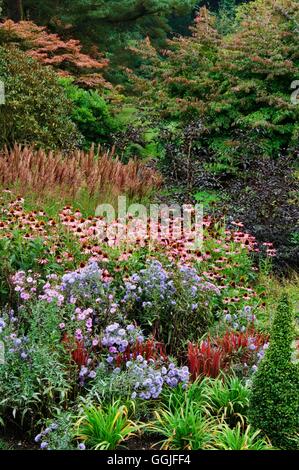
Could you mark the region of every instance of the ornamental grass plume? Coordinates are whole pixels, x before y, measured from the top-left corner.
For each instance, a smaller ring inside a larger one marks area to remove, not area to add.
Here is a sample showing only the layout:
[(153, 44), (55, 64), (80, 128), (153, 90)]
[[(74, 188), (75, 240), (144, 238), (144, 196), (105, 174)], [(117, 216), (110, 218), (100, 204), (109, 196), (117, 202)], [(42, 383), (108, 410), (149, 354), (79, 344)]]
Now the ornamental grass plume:
[(114, 149), (110, 152), (102, 152), (99, 146), (95, 152), (94, 146), (87, 152), (76, 150), (70, 153), (65, 157), (61, 152), (51, 152), (47, 153), (43, 150), (25, 146), (16, 145), (10, 151), (7, 147), (0, 151), (0, 184), (4, 186), (17, 186), (22, 195), (32, 191), (39, 194), (53, 194), (58, 193), (63, 196), (75, 198), (82, 191), (87, 191), (89, 197), (108, 192), (114, 196), (125, 193), (130, 197), (142, 197), (161, 184), (161, 177), (157, 172), (145, 166), (145, 164), (136, 160), (130, 160), (127, 164), (123, 164), (118, 158), (114, 158)]

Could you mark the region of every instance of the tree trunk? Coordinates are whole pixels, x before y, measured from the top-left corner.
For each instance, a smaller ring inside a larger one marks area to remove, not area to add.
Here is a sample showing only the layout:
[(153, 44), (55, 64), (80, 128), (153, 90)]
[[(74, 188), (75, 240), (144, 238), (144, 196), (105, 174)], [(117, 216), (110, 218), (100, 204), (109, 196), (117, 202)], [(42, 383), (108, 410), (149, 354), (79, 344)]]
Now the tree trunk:
[(7, 0), (7, 16), (14, 21), (17, 22), (21, 21), (23, 18), (23, 7), (22, 0)]

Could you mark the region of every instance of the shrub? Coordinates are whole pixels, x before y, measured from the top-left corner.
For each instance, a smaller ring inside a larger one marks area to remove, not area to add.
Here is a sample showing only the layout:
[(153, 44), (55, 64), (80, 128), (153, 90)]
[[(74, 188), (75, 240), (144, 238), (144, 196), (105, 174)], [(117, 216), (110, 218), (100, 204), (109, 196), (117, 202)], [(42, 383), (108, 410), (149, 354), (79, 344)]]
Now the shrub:
[(79, 40), (72, 39), (65, 41), (56, 34), (52, 34), (47, 31), (46, 27), (37, 25), (30, 21), (13, 22), (12, 20), (7, 20), (0, 25), (0, 39), (6, 43), (17, 42), (20, 47), (25, 50), (27, 55), (35, 59), (45, 65), (50, 65), (56, 68), (61, 75), (75, 75), (77, 78), (77, 82), (87, 86), (99, 86), (112, 87), (106, 82), (101, 73), (103, 68), (107, 66), (108, 61), (102, 57), (94, 46), (93, 51), (94, 58), (82, 52), (82, 46)]
[(71, 118), (84, 138), (83, 146), (88, 149), (92, 143), (98, 144), (109, 143), (111, 134), (117, 130), (118, 125), (116, 120), (112, 115), (105, 99), (96, 91), (91, 91), (85, 90), (73, 84), (70, 79), (64, 79), (60, 81), (65, 90), (67, 96), (73, 104), (73, 110), (71, 114)]
[(273, 242), (278, 252), (273, 261), (281, 267), (290, 266), (297, 268), (299, 261), (299, 247), (292, 243), (292, 239), (298, 232), (299, 206), (298, 202), (299, 186), (295, 171), (296, 161), (298, 152), (294, 152), (293, 158), (280, 155), (280, 159), (274, 160), (256, 155), (254, 162), (248, 162), (242, 174), (236, 181), (230, 183), (227, 189), (229, 196), (228, 212), (236, 219), (243, 221), (247, 229), (254, 234), (259, 242)]
[(0, 76), (5, 85), (5, 104), (0, 107), (0, 125), (1, 129), (0, 142), (0, 147), (7, 145), (12, 145), (16, 142), (31, 144), (49, 149), (60, 148), (64, 150), (69, 150), (77, 146), (80, 141), (80, 136), (70, 117), (71, 111), (71, 102), (66, 98), (63, 88), (59, 83), (57, 75), (49, 68), (42, 66), (19, 50), (14, 47), (0, 47)]
[(257, 372), (254, 376), (250, 400), (249, 418), (253, 426), (259, 429), (270, 438), (274, 445), (286, 449), (292, 449), (299, 448), (298, 428), (299, 424), (299, 371), (298, 364), (291, 363), (292, 351), (291, 344), (294, 338), (293, 314), (287, 296), (283, 295), (279, 303), (274, 319), (271, 334), (270, 346)]
[(148, 41), (144, 41), (139, 52), (148, 62), (140, 69), (145, 76), (141, 76), (134, 82), (141, 87), (143, 101), (152, 109), (155, 121), (158, 115), (162, 121), (167, 121), (169, 128), (179, 129), (179, 136), (183, 128), (195, 119), (201, 123), (201, 132), (192, 139), (183, 139), (189, 146), (180, 149), (186, 162), (192, 162), (192, 157), (200, 148), (203, 156), (208, 153), (211, 158), (204, 166), (211, 172), (225, 177), (241, 170), (244, 166), (244, 154), (255, 160), (257, 147), (262, 155), (276, 157), (283, 151), (293, 151), (298, 139), (298, 107), (290, 103), (290, 88), (292, 81), (298, 77), (298, 67), (296, 54), (298, 38), (296, 26), (298, 19), (298, 5), (296, 1), (273, 1), (256, 0), (237, 7), (236, 23), (232, 32), (221, 37), (216, 29), (215, 18), (207, 11), (206, 7), (201, 8), (188, 37), (176, 37), (168, 42), (168, 48), (161, 57)]

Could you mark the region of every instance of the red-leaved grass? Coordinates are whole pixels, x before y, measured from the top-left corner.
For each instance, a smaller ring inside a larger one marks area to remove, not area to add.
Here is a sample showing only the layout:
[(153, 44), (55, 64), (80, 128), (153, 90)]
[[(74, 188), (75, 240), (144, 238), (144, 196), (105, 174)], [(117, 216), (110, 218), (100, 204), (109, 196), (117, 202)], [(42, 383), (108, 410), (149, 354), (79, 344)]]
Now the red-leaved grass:
[(239, 354), (240, 363), (246, 363), (249, 359), (251, 352), (248, 347), (252, 342), (257, 350), (269, 341), (269, 337), (263, 334), (256, 332), (252, 327), (244, 332), (227, 331), (223, 336), (214, 338), (208, 338), (199, 344), (188, 343), (188, 363), (191, 375), (193, 380), (200, 376), (206, 376), (216, 378), (222, 370), (228, 369), (234, 357)]
[(221, 370), (224, 366), (225, 354), (221, 349), (212, 345), (210, 339), (208, 339), (200, 344), (200, 345), (189, 343), (188, 348), (188, 361), (189, 367), (191, 374), (193, 380), (200, 376), (206, 376), (214, 378), (218, 376)]
[(133, 345), (129, 345), (124, 353), (119, 353), (116, 359), (116, 365), (119, 367), (123, 365), (128, 361), (133, 359), (134, 361), (139, 356), (141, 356), (148, 361), (148, 360), (152, 359), (156, 361), (158, 360), (167, 361), (167, 356), (165, 352), (165, 347), (163, 343), (155, 341), (153, 338), (149, 338), (143, 343), (138, 342)]

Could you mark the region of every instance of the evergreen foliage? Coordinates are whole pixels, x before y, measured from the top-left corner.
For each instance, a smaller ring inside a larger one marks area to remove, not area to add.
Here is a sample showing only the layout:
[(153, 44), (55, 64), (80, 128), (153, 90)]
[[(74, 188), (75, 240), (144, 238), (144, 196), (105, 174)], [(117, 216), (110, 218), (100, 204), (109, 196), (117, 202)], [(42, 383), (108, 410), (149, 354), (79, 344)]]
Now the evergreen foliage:
[(254, 376), (249, 409), (250, 422), (257, 428), (261, 429), (271, 440), (274, 445), (284, 449), (299, 449), (299, 368), (297, 364), (291, 362), (292, 350), (291, 345), (294, 338), (294, 328), (292, 311), (286, 295), (282, 295), (273, 323), (271, 334), (270, 346), (265, 357)]

